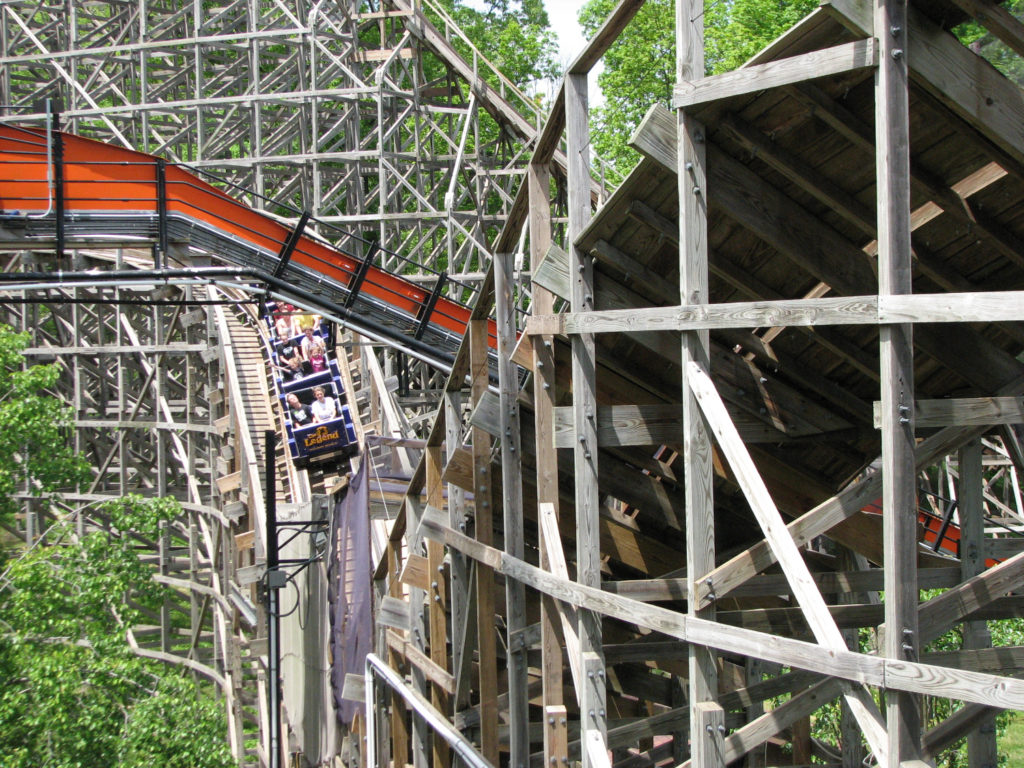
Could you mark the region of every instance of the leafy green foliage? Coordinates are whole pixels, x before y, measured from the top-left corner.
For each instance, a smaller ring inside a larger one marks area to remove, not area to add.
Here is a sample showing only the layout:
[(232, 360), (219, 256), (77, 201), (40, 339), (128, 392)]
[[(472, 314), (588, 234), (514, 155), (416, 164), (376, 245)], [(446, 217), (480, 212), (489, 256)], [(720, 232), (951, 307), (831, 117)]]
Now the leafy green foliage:
[(137, 766), (164, 765), (176, 768), (230, 766), (232, 762), (224, 738), (225, 726), (222, 708), (202, 685), (160, 663), (134, 655), (125, 639), (127, 628), (158, 611), (167, 591), (152, 580), (152, 568), (139, 559), (140, 540), (156, 537), (160, 525), (181, 512), (175, 501), (130, 497), (103, 505), (98, 514), (109, 519), (109, 531), (93, 531), (76, 542), (71, 521), (60, 523), (48, 538), (52, 545), (29, 550), (9, 566), (0, 588), (0, 678), (6, 682), (0, 689), (0, 765), (11, 768), (47, 765), (55, 768), (108, 765)]
[[(991, 63), (999, 70), (1019, 85), (1024, 86), (1024, 60), (974, 20), (961, 25), (952, 31), (962, 42)], [(1009, 0), (1000, 4), (1019, 20), (1024, 21), (1024, 0)]]
[(26, 491), (41, 498), (51, 496), (59, 489), (85, 480), (88, 476), (88, 466), (80, 457), (76, 457), (66, 438), (71, 422), (70, 410), (45, 391), (55, 383), (60, 372), (58, 364), (26, 366), (23, 351), (30, 341), (27, 333), (18, 334), (7, 326), (0, 326), (0, 522), (10, 525), (18, 508), (16, 493)]
[[(598, 79), (606, 100), (606, 104), (593, 110), (593, 144), (597, 152), (624, 172), (638, 160), (637, 154), (625, 144), (651, 104), (669, 105), (675, 78), (674, 1), (670, 0), (649, 0), (604, 57), (605, 69)], [(707, 3), (704, 20), (706, 69), (709, 75), (734, 69), (818, 6), (817, 0), (733, 0), (729, 2)], [(580, 21), (587, 35), (592, 36), (617, 4), (616, 0), (590, 0), (581, 10)]]
[(483, 55), (514, 83), (523, 84), (557, 75), (556, 40), (541, 0), (489, 0), (481, 11), (458, 0), (436, 0), (437, 4), (444, 8)]

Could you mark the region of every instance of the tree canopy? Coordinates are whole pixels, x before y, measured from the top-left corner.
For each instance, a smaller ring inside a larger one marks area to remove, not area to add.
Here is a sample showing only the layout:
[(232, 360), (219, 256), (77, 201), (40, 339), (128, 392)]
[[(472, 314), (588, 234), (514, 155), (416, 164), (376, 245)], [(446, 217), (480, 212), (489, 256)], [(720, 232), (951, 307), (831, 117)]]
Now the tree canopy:
[[(648, 0), (604, 57), (605, 70), (597, 79), (606, 101), (592, 111), (594, 148), (624, 173), (637, 161), (637, 154), (625, 144), (650, 106), (655, 103), (670, 104), (675, 78), (674, 0)], [(705, 14), (705, 61), (707, 74), (733, 70), (819, 5), (817, 0), (734, 0), (727, 3), (707, 3)], [(580, 12), (580, 22), (588, 38), (594, 34), (617, 4), (617, 0), (590, 0)]]
[[(161, 526), (182, 512), (175, 500), (128, 497), (89, 510), (104, 526), (89, 525), (79, 539), (74, 518), (57, 519), (31, 547), (12, 546), (0, 580), (0, 764), (5, 768), (66, 767), (117, 765), (132, 768), (162, 764), (171, 768), (217, 768), (233, 764), (225, 739), (226, 727), (223, 708), (207, 685), (159, 662), (136, 656), (125, 639), (128, 629), (158, 614), (168, 590), (153, 581), (153, 567), (139, 557), (147, 551), (139, 542), (156, 540)], [(13, 528), (23, 489), (43, 500), (88, 477), (88, 465), (74, 454), (66, 438), (71, 422), (67, 407), (46, 392), (60, 373), (57, 365), (26, 366), (23, 354), (29, 338), (0, 325), (0, 513), (7, 528)]]
[(23, 353), (29, 342), (28, 333), (16, 333), (7, 326), (0, 326), (0, 522), (10, 530), (19, 507), (18, 493), (25, 493), (44, 499), (88, 477), (88, 465), (73, 453), (73, 449), (66, 438), (71, 425), (71, 412), (62, 402), (48, 393), (61, 373), (58, 364), (26, 365)]

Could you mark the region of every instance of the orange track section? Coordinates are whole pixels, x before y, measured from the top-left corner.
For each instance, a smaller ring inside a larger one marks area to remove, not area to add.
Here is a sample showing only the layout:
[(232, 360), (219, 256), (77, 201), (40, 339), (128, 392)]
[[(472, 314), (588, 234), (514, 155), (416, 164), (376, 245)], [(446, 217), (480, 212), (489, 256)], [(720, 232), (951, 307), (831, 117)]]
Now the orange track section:
[[(941, 529), (942, 519), (930, 513), (919, 510), (918, 517), (922, 541), (933, 546)], [(951, 521), (944, 534), (940, 549), (954, 557), (959, 557), (959, 542), (961, 535), (959, 526)], [(882, 512), (882, 499), (880, 498), (865, 507), (861, 511), (881, 516)], [(986, 568), (990, 568), (996, 565), (1001, 561), (989, 558), (986, 562)]]
[[(65, 211), (142, 213), (152, 214), (157, 211), (156, 157), (62, 132), (64, 164)], [(203, 222), (238, 239), (272, 253), (277, 254), (290, 233), (285, 226), (224, 193), (185, 170), (169, 164), (166, 168), (167, 210)], [(0, 125), (0, 208), (5, 212), (41, 213), (48, 209), (46, 131)], [(428, 291), (390, 272), (371, 266), (360, 289), (360, 295), (368, 295), (414, 317), (430, 296)], [(361, 260), (303, 235), (290, 259), (342, 285), (349, 285)], [(462, 305), (440, 296), (429, 319), (432, 324), (462, 336), (466, 331), (471, 311)], [(496, 330), (491, 320), (489, 334), (492, 348), (496, 345)]]

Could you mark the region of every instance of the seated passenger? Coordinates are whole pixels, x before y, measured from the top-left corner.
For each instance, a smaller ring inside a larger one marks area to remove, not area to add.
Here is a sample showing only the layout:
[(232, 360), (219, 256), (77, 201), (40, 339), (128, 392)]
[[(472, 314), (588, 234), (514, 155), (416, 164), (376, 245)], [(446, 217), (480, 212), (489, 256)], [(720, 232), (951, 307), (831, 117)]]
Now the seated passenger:
[(286, 361), (291, 358), (302, 359), (301, 347), (297, 342), (293, 342), (288, 335), (280, 338), (280, 344), (278, 348), (279, 357), (282, 361)]
[(303, 403), (295, 393), (289, 393), (286, 398), (289, 406), (289, 412), (293, 426), (297, 428), (307, 426), (315, 422), (315, 418), (309, 406)]
[(309, 362), (302, 359), (295, 353), (292, 357), (285, 358), (285, 366), (275, 365), (274, 367), (278, 372), (283, 382), (288, 383), (296, 380), (311, 374), (313, 370)]
[(277, 315), (275, 319), (275, 329), (279, 338), (283, 341), (291, 337), (292, 325), (290, 318), (284, 315)]
[(317, 341), (311, 345), (308, 358), (309, 363), (313, 372), (319, 372), (327, 369), (326, 351), (323, 343)]
[(314, 388), (314, 396), (316, 398), (312, 404), (312, 410), (315, 422), (321, 422), (330, 420), (338, 417), (339, 413), (336, 401), (333, 397), (326, 397), (324, 388), (319, 386)]
[(308, 360), (310, 354), (310, 350), (315, 343), (321, 343), (318, 337), (314, 335), (314, 330), (312, 327), (308, 327), (303, 331), (303, 335), (300, 341), (303, 356)]

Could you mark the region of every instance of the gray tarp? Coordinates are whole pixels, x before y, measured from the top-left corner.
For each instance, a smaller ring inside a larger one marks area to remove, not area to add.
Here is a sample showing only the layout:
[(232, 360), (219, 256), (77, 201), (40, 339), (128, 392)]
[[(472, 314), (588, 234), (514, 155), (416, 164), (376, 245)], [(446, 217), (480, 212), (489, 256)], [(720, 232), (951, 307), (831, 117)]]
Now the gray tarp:
[(331, 625), (330, 645), (332, 656), (331, 680), (336, 713), (341, 722), (350, 724), (356, 712), (362, 710), (362, 703), (342, 699), (345, 675), (349, 673), (363, 675), (366, 655), (371, 651), (372, 627), (372, 612), (367, 467), (370, 461), (364, 456), (358, 471), (352, 478), (346, 494), (333, 510), (329, 574), (329, 605)]

